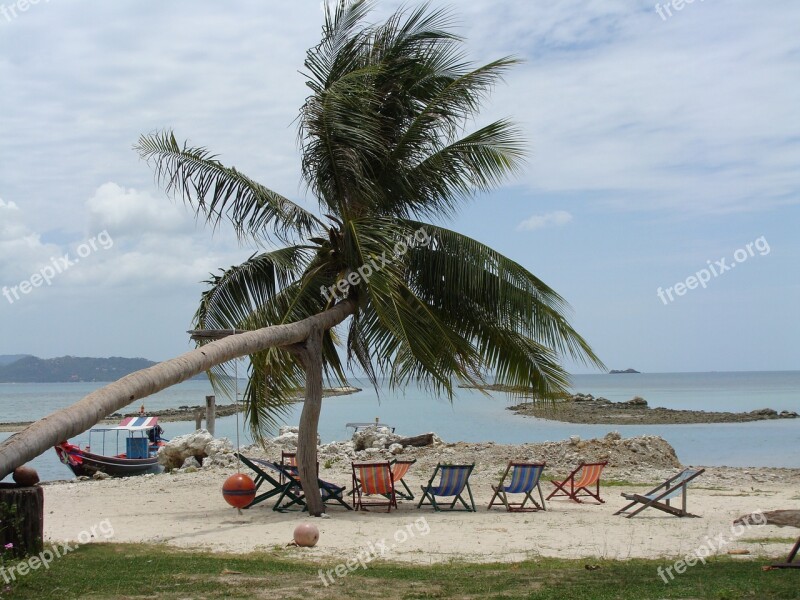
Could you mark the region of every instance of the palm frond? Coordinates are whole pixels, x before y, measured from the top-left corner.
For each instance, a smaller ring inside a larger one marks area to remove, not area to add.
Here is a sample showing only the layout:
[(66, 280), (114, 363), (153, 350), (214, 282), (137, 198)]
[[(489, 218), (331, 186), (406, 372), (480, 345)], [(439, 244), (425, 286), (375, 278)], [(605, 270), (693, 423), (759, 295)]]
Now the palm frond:
[(485, 96), (517, 60), (507, 57), (476, 68), (464, 58), (461, 39), (447, 30), (453, 25), (449, 10), (431, 10), (427, 4), (407, 14), (402, 9), (377, 26), (363, 24), (370, 2), (345, 2), (328, 15), (322, 43), (308, 52), (306, 63), (312, 95), (308, 97), (300, 113), (299, 139), (302, 149), (304, 179), (326, 210), (344, 219), (370, 214), (406, 217), (451, 216), (460, 202), (477, 192), (490, 189), (518, 168), (524, 155), (520, 132), (507, 121), (499, 121), (460, 138), (468, 121), (477, 113)]
[(412, 248), (408, 254), (408, 271), (412, 287), (424, 301), (453, 316), (454, 324), (466, 334), (477, 335), (489, 324), (524, 335), (561, 356), (568, 356), (589, 365), (606, 369), (586, 341), (573, 329), (564, 315), (570, 311), (569, 304), (551, 288), (519, 264), (478, 241), (442, 227), (415, 221), (408, 221), (409, 228), (424, 229), (434, 242), (423, 248)]
[(223, 218), (229, 219), (241, 238), (250, 237), (262, 240), (268, 227), (280, 239), (286, 241), (293, 235), (304, 237), (322, 230), (324, 226), (314, 215), (293, 202), (247, 177), (232, 167), (223, 166), (207, 149), (179, 145), (171, 130), (142, 136), (134, 147), (139, 153), (154, 169), (156, 178), (167, 192), (180, 197), (195, 208), (198, 215), (203, 215), (208, 222), (216, 227)]

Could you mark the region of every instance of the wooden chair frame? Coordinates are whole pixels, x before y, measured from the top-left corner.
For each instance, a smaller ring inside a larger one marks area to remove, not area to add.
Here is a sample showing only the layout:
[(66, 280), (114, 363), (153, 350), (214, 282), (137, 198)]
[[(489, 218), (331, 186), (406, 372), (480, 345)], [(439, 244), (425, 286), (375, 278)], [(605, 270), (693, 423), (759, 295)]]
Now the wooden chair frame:
[(785, 563), (778, 563), (771, 565), (774, 568), (779, 569), (796, 568), (800, 568), (800, 561), (794, 561), (800, 551), (800, 536), (791, 550)]
[[(648, 508), (654, 508), (678, 517), (692, 517), (696, 518), (700, 517), (687, 511), (687, 494), (688, 484), (697, 477), (704, 473), (706, 469), (683, 469), (685, 470), (644, 494), (628, 493), (620, 494), (631, 502), (613, 514), (618, 515), (623, 514), (627, 519), (635, 516)], [(671, 499), (680, 493), (682, 500), (682, 504), (680, 508), (670, 505)], [(629, 512), (636, 504), (640, 505), (637, 509)]]

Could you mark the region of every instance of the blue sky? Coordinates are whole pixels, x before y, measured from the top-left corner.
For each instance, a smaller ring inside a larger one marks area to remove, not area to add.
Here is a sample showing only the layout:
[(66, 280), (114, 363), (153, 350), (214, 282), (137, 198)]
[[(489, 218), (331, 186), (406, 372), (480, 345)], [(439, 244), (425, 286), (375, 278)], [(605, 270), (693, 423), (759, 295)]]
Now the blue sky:
[[(520, 123), (531, 146), (525, 171), (500, 189), (467, 205), (451, 226), (521, 262), (567, 298), (573, 308), (572, 321), (610, 368), (634, 367), (644, 371), (765, 370), (799, 369), (800, 243), (800, 115), (800, 4), (787, 0), (760, 3), (731, 0), (696, 0), (663, 19), (650, 1), (476, 1), (451, 5), (471, 58), (482, 63), (510, 53), (525, 60), (494, 93), (478, 123), (506, 116)], [(307, 92), (301, 72), (305, 50), (318, 41), (322, 17), (320, 0), (291, 2), (116, 0), (112, 3), (42, 0), (22, 12), (14, 1), (0, 0), (0, 167), (0, 288), (18, 286), (17, 297), (0, 296), (0, 354), (143, 356), (160, 361), (192, 348), (185, 333), (209, 272), (243, 261), (253, 250), (239, 247), (229, 229), (210, 232), (154, 185), (152, 173), (131, 149), (139, 135), (168, 127), (279, 192), (313, 208), (314, 200), (302, 191), (294, 119)], [(673, 288), (720, 259), (735, 264), (735, 251), (756, 249), (732, 269), (678, 297)], [(22, 294), (20, 284), (61, 264), (53, 258), (80, 252), (82, 260)], [(379, 2), (376, 19), (399, 6), (399, 2)], [(665, 304), (656, 292), (672, 287), (674, 300)], [(103, 231), (114, 245), (98, 243)]]

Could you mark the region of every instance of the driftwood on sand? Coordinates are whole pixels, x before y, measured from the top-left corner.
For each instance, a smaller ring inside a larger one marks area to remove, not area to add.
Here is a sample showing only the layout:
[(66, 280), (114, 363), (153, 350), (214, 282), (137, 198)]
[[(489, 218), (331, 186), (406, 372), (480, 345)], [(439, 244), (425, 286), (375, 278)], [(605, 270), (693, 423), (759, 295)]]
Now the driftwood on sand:
[(434, 433), (427, 433), (420, 435), (398, 439), (393, 442), (404, 446), (423, 447), (433, 445), (434, 441)]
[(734, 521), (734, 524), (739, 524), (746, 525), (749, 523), (756, 523), (780, 526), (788, 526), (800, 528), (800, 510), (774, 510), (760, 513), (754, 513), (742, 516)]

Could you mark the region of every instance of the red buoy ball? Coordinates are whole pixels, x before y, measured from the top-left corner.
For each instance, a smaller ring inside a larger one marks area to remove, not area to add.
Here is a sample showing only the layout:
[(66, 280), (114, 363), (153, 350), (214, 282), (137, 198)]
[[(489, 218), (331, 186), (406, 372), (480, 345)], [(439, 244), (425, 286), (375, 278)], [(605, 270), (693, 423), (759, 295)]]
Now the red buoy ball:
[(311, 547), (315, 546), (319, 539), (319, 531), (317, 527), (309, 523), (304, 523), (297, 526), (294, 531), (293, 538), (294, 536), (294, 541), (298, 546), (307, 547)]
[(248, 476), (244, 474), (238, 473), (227, 478), (223, 485), (223, 497), (228, 504), (239, 509), (243, 508), (251, 504), (255, 497), (256, 491), (256, 487), (254, 481)]

